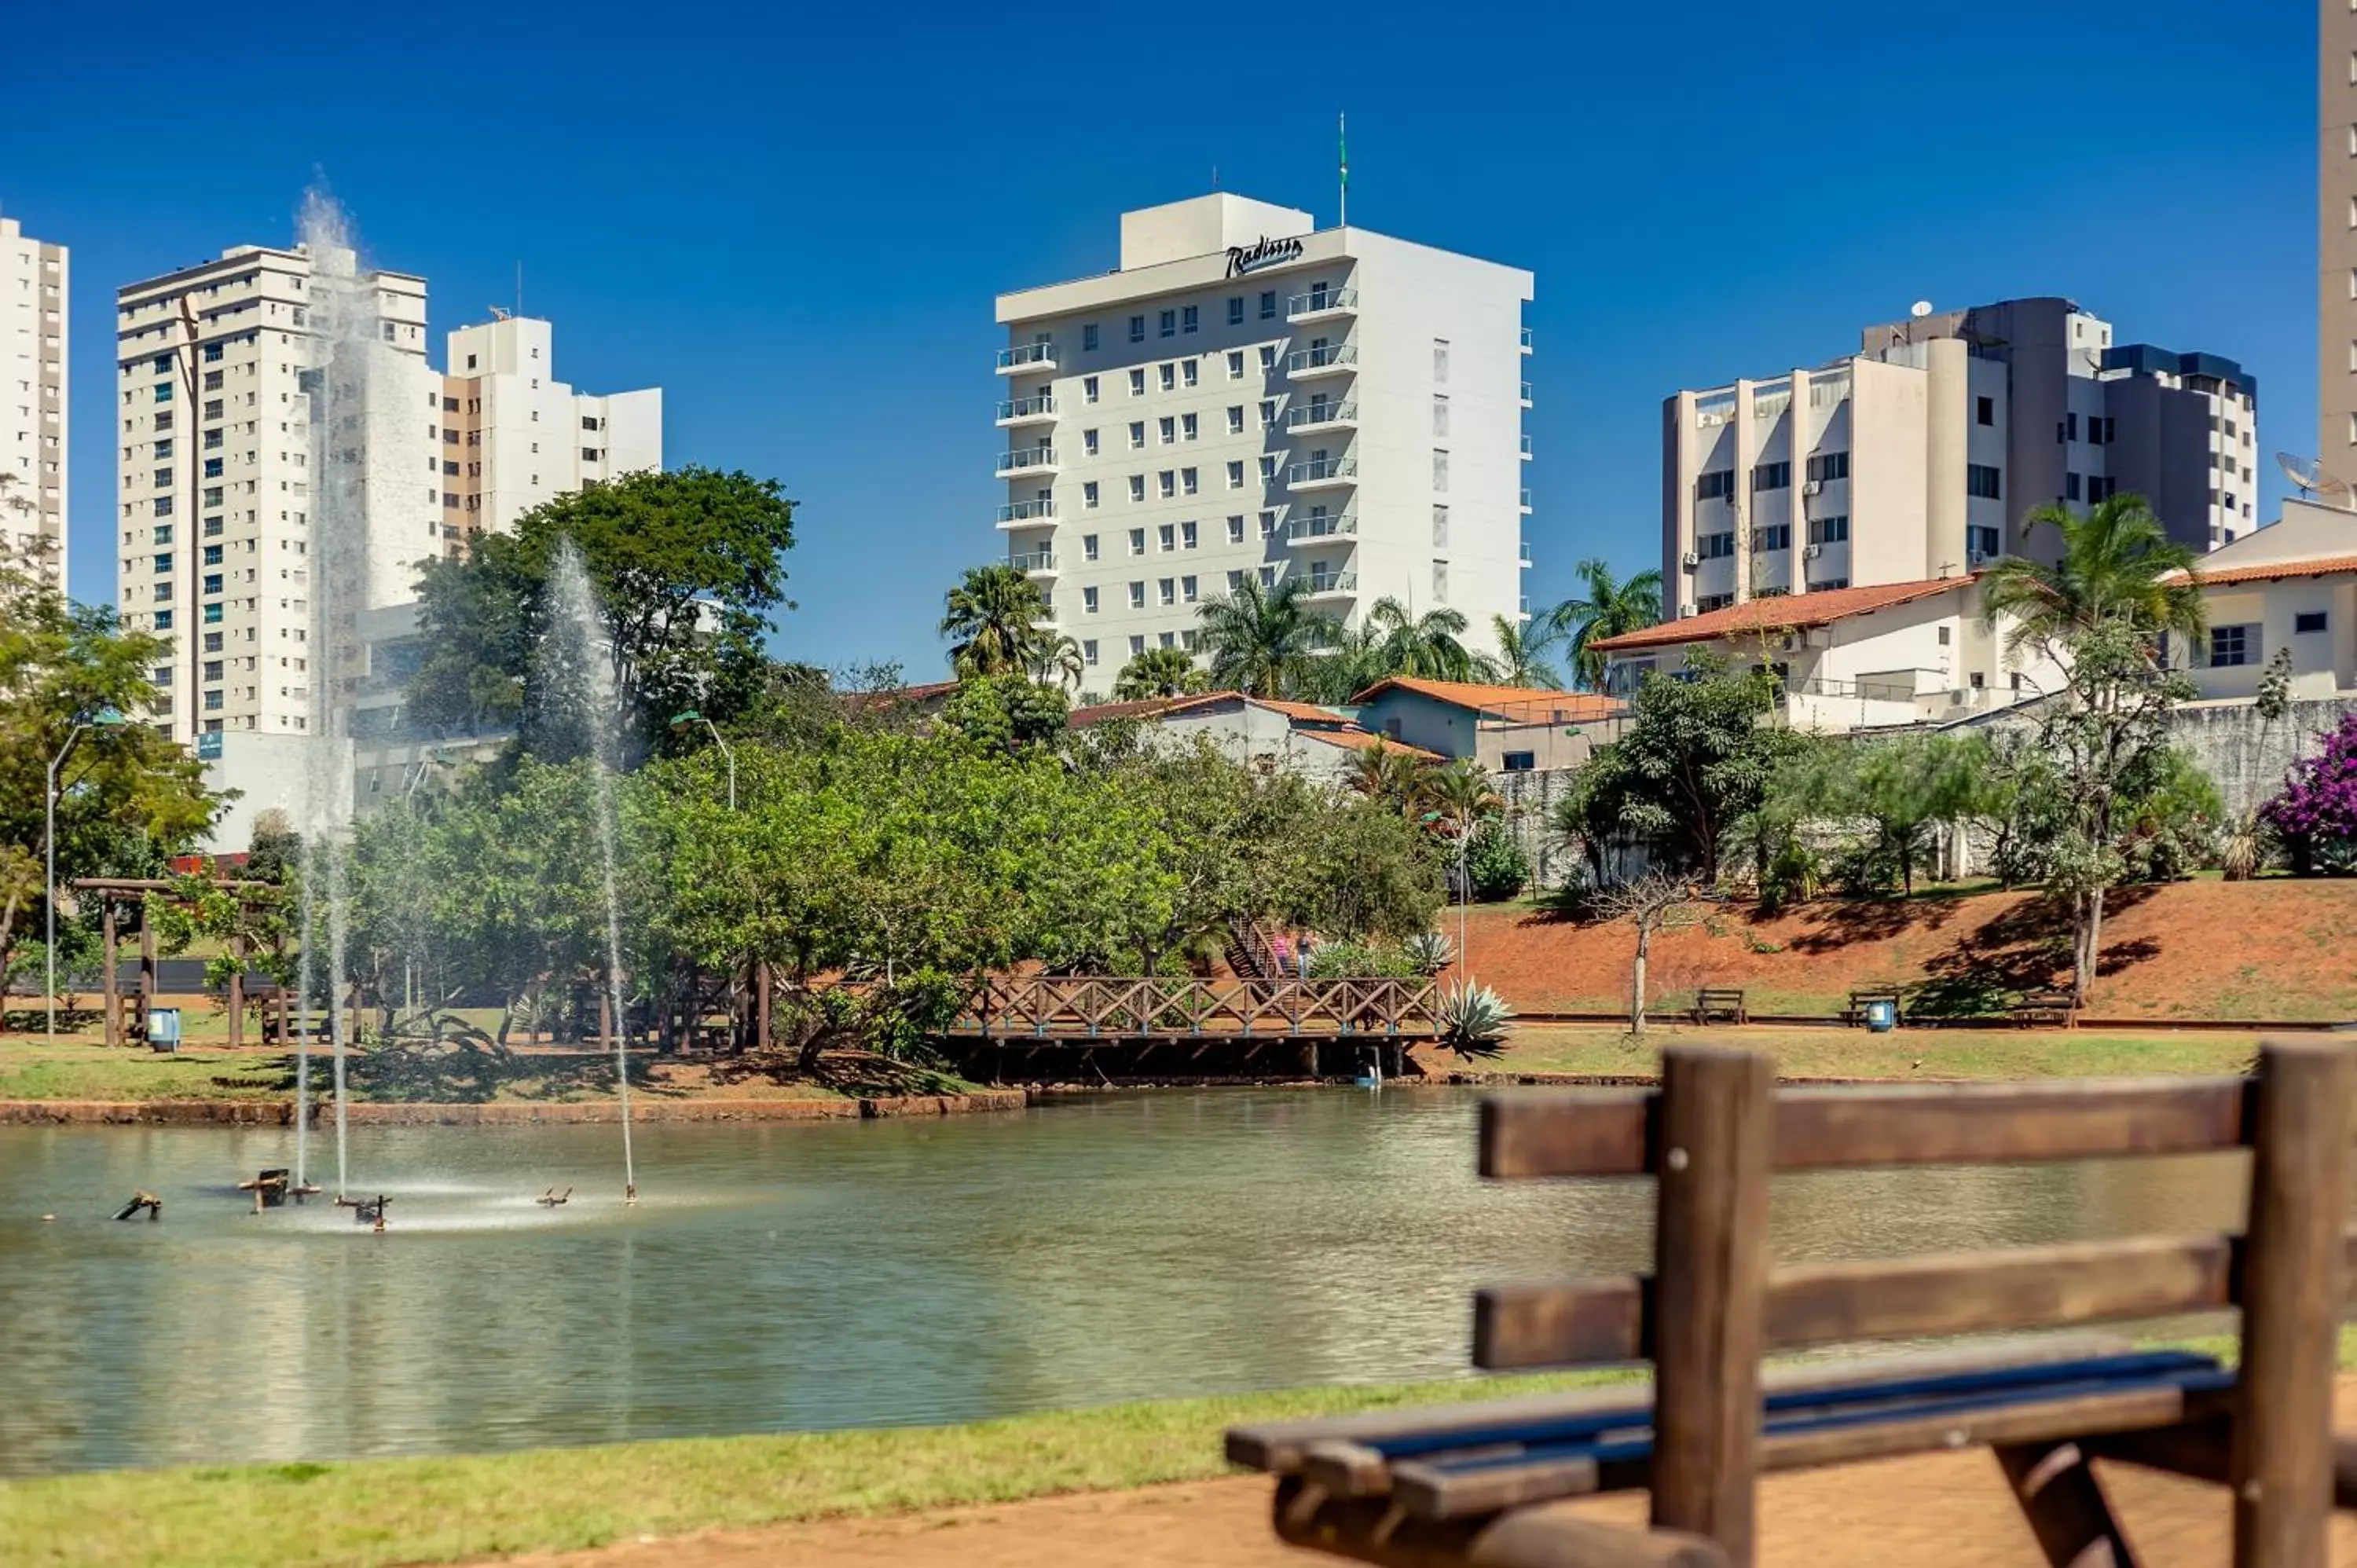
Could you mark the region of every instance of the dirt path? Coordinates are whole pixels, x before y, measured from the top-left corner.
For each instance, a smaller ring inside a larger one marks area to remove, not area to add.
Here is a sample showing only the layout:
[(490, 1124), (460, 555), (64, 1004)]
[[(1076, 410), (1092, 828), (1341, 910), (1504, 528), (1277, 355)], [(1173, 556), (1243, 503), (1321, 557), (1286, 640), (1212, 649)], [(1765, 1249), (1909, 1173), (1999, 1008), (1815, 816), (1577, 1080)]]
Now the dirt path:
[[(748, 1568), (756, 1563), (791, 1563), (798, 1568), (841, 1568), (892, 1563), (912, 1568), (1072, 1568), (1110, 1563), (1133, 1568), (1304, 1568), (1316, 1558), (1278, 1546), (1268, 1523), (1269, 1483), (1257, 1477), (1127, 1491), (1042, 1498), (1023, 1503), (721, 1532), (559, 1555), (504, 1560), (545, 1568)], [(2015, 1568), (2040, 1559), (1994, 1462), (1985, 1451), (1912, 1457), (1770, 1478), (1761, 1493), (1762, 1568)], [(2229, 1560), (2228, 1504), (2223, 1490), (2124, 1467), (2105, 1470), (2103, 1479), (2143, 1568), (2212, 1568)], [(2332, 1564), (2357, 1568), (2357, 1517), (2335, 1520)], [(1626, 1495), (1591, 1504), (1598, 1517), (1637, 1522), (1643, 1517), (1642, 1498)], [(2343, 1382), (2337, 1412), (2342, 1431), (2357, 1427), (2357, 1383)]]

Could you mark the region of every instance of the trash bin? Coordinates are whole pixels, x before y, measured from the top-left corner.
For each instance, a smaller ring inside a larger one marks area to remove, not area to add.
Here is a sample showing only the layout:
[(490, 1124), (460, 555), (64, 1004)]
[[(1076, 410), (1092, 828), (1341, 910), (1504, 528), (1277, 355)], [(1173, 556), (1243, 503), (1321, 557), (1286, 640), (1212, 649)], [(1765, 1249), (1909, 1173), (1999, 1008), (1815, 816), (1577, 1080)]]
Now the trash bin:
[(1897, 1008), (1893, 1001), (1887, 999), (1877, 999), (1867, 1002), (1865, 1010), (1867, 1028), (1871, 1032), (1889, 1032), (1895, 1027)]
[(181, 1039), (181, 1019), (180, 1009), (173, 1007), (150, 1008), (147, 1015), (147, 1040), (152, 1049), (176, 1053)]

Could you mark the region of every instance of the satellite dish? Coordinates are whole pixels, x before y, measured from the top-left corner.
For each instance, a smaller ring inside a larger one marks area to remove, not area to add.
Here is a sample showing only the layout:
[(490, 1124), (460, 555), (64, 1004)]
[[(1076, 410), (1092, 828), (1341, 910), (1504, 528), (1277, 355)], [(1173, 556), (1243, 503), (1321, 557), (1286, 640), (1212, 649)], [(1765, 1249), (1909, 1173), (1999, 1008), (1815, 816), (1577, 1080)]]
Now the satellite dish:
[(1910, 317), (1916, 319), (1925, 318), (1932, 313), (1933, 306), (1929, 300), (1919, 300), (1910, 306)]
[(2349, 510), (2352, 502), (2352, 489), (2350, 483), (2327, 469), (2319, 457), (2307, 457), (2286, 452), (2277, 452), (2276, 460), (2287, 480), (2301, 492), (2304, 499)]

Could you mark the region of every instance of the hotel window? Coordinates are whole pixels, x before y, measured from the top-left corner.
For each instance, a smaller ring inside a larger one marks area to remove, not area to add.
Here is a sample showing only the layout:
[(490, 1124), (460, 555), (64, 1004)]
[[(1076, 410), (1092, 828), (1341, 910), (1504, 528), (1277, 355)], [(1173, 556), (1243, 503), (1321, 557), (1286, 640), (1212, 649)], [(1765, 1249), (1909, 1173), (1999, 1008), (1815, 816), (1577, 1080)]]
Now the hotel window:
[(204, 575), (200, 586), (201, 593), (208, 596), (221, 595), (223, 591), (223, 579), (221, 574)]
[(165, 381), (156, 383), (154, 390), (154, 400), (157, 404), (171, 402), (173, 392), (172, 382)]
[[(206, 565), (219, 565), (223, 564), (224, 546), (216, 544), (204, 546), (202, 550), (202, 564)], [(167, 565), (157, 568), (161, 570), (169, 570)]]
[(152, 483), (156, 488), (167, 488), (173, 483), (174, 470), (169, 467), (161, 467), (154, 470)]
[(1134, 421), (1128, 426), (1129, 449), (1135, 451), (1144, 449), (1146, 443), (1145, 435), (1146, 427), (1143, 421)]
[(2085, 485), (2087, 501), (2091, 504), (2099, 504), (2116, 491), (2116, 480), (2106, 477), (2087, 475)]
[(1967, 494), (1976, 498), (1996, 499), (2002, 499), (2001, 471), (1998, 467), (1987, 465), (1967, 464)]
[(1167, 392), (1174, 390), (1176, 383), (1176, 365), (1171, 362), (1164, 362), (1158, 368), (1158, 381), (1160, 390)]
[(1185, 386), (1191, 388), (1199, 385), (1199, 360), (1190, 359), (1183, 362), (1182, 371), (1182, 381)]
[(1093, 404), (1099, 402), (1099, 377), (1092, 375), (1083, 379), (1083, 390), (1084, 403)]
[(1176, 335), (1176, 314), (1174, 310), (1166, 309), (1159, 312), (1158, 324), (1158, 334), (1161, 338), (1168, 338)]
[(1143, 528), (1132, 528), (1128, 532), (1129, 554), (1134, 557), (1144, 555), (1146, 549), (1146, 533)]
[(1228, 373), (1231, 380), (1241, 380), (1244, 373), (1244, 357), (1242, 350), (1231, 350), (1227, 356), (1227, 364)]
[(1144, 341), (1146, 337), (1146, 317), (1142, 315), (1134, 315), (1129, 318), (1128, 328), (1128, 336), (1131, 342), (1135, 343)]
[(158, 581), (154, 584), (154, 598), (158, 601), (167, 601), (172, 597), (173, 585), (167, 581)]
[(1180, 543), (1182, 549), (1191, 551), (1198, 547), (1199, 538), (1199, 524), (1195, 521), (1189, 521), (1180, 524)]
[(1432, 488), (1437, 493), (1447, 493), (1448, 487), (1448, 452), (1444, 449), (1435, 449), (1432, 454)]
[(1130, 394), (1134, 397), (1146, 395), (1146, 373), (1143, 368), (1134, 368), (1129, 372), (1129, 383)]
[(153, 629), (159, 632), (173, 629), (173, 612), (168, 609), (153, 612)]
[(1082, 587), (1082, 613), (1093, 615), (1099, 612), (1099, 590), (1094, 585)]
[(1199, 429), (1198, 414), (1190, 413), (1181, 416), (1181, 435), (1184, 440), (1191, 442), (1198, 438)]
[(174, 498), (169, 496), (160, 496), (153, 499), (153, 515), (162, 517), (173, 515)]
[(1448, 398), (1444, 394), (1436, 394), (1433, 401), (1432, 418), (1432, 435), (1436, 437), (1446, 438), (1449, 434), (1449, 415)]
[(1449, 342), (1444, 339), (1434, 339), (1433, 344), (1433, 380), (1437, 383), (1445, 383), (1448, 381), (1449, 368)]
[(1232, 594), (1242, 589), (1247, 578), (1247, 573), (1240, 569), (1229, 571), (1227, 575), (1227, 588), (1229, 593)]
[(1157, 581), (1157, 593), (1158, 604), (1162, 607), (1173, 607), (1176, 603), (1176, 581), (1172, 578), (1164, 578)]
[(1169, 648), (1176, 646), (1176, 634), (1169, 631), (1164, 631), (1157, 634), (1157, 642), (1159, 647)]
[(1239, 545), (1244, 542), (1244, 518), (1239, 514), (1230, 516), (1226, 519), (1227, 541), (1231, 545)]
[(1437, 560), (1432, 563), (1432, 591), (1435, 602), (1445, 605), (1448, 601), (1448, 564), (1445, 561)]
[(1186, 604), (1194, 604), (1198, 602), (1198, 578), (1192, 575), (1180, 578), (1181, 601)]
[[(1226, 474), (1228, 489), (1233, 489), (1242, 488), (1244, 482), (1244, 466), (1242, 460), (1232, 460), (1226, 464)], [(2357, 420), (2357, 415), (2352, 415), (2352, 420)]]
[(1754, 494), (1767, 490), (1789, 489), (1791, 482), (1791, 463), (1787, 460), (1754, 465), (1751, 488)]
[(1697, 500), (1703, 500), (1732, 497), (1734, 493), (1733, 472), (1729, 469), (1703, 472), (1698, 476), (1696, 483)]
[(1261, 400), (1258, 408), (1260, 424), (1263, 429), (1273, 427), (1277, 422), (1275, 400)]
[(1133, 609), (1143, 609), (1146, 605), (1146, 584), (1142, 579), (1128, 583), (1128, 594), (1129, 607)]
[(173, 568), (173, 556), (169, 553), (159, 553), (153, 557), (153, 571), (159, 574), (168, 574)]
[(1275, 530), (1276, 513), (1274, 510), (1265, 510), (1258, 513), (1259, 537), (1264, 541), (1269, 540), (1274, 534)]
[(207, 363), (221, 361), (223, 356), (223, 345), (218, 342), (206, 344), (203, 350), (203, 359)]
[(1259, 297), (1259, 316), (1261, 319), (1274, 319), (1277, 313), (1277, 295), (1275, 291), (1263, 291)]
[(1244, 430), (1244, 410), (1243, 405), (1234, 405), (1226, 409), (1227, 433), (1231, 435), (1242, 435)]
[(1849, 519), (1846, 514), (1811, 520), (1809, 526), (1809, 543), (1844, 542), (1847, 542)]
[(2063, 499), (2073, 501), (2079, 500), (2081, 494), (2081, 476), (2074, 472), (2066, 472)]
[(1099, 453), (1099, 431), (1093, 427), (1083, 431), (1083, 448), (1085, 456), (1095, 456)]
[(1176, 546), (1176, 525), (1165, 523), (1157, 528), (1157, 542), (1160, 552), (1170, 553)]
[(1273, 370), (1275, 361), (1276, 350), (1275, 345), (1262, 345), (1258, 351), (1259, 368), (1265, 371)]
[(1231, 326), (1240, 326), (1245, 321), (1245, 302), (1243, 296), (1232, 296), (1226, 301), (1227, 323)]
[(1183, 333), (1191, 334), (1199, 331), (1199, 307), (1191, 305), (1181, 308), (1181, 329)]
[(1849, 453), (1846, 451), (1816, 454), (1806, 460), (1805, 478), (1819, 483), (1849, 478)]
[(1176, 476), (1173, 470), (1161, 470), (1157, 477), (1158, 499), (1172, 499), (1176, 493)]
[(1755, 530), (1753, 535), (1753, 546), (1756, 551), (1789, 550), (1791, 543), (1791, 527), (1789, 522), (1764, 526)]
[(1437, 549), (1448, 549), (1449, 532), (1449, 508), (1445, 505), (1435, 505), (1432, 510), (1432, 547)]
[(1129, 639), (1129, 651), (1133, 657), (1143, 652), (1145, 648), (1145, 638), (1141, 635), (1132, 635)]
[(1196, 495), (1199, 489), (1198, 472), (1197, 468), (1189, 467), (1180, 469), (1181, 492), (1186, 495)]
[[(1972, 526), (1967, 528), (1968, 561), (1976, 565), (2001, 553), (2000, 530), (1992, 526)], [(1844, 518), (1845, 532), (1847, 521)]]
[(1097, 508), (1100, 503), (1099, 485), (1096, 480), (1083, 481), (1083, 501), (1084, 509), (1092, 510)]
[(1719, 594), (1699, 596), (1695, 602), (1697, 612), (1705, 614), (1729, 607), (1735, 602), (1732, 592)]
[(1732, 557), (1735, 553), (1735, 536), (1731, 530), (1697, 535), (1695, 542), (1697, 557), (1705, 560)]
[(1083, 561), (1093, 563), (1100, 559), (1099, 535), (1092, 533), (1082, 536)]
[(1259, 459), (1259, 478), (1264, 484), (1274, 483), (1276, 478), (1278, 458), (1274, 455), (1264, 455)]
[[(156, 525), (153, 530), (153, 543), (159, 546), (172, 544), (174, 531), (172, 524)], [(126, 532), (124, 542), (129, 542), (130, 535)]]
[(1994, 399), (1987, 396), (1980, 396), (1975, 399), (1975, 418), (1978, 424), (1984, 426), (1994, 426)]
[(1129, 499), (1134, 502), (1142, 502), (1145, 499), (1145, 478), (1143, 475), (1132, 475), (1128, 478)]
[(1099, 328), (1096, 323), (1087, 323), (1082, 326), (1082, 348), (1084, 351), (1092, 352), (1099, 349)]
[(1160, 445), (1166, 446), (1173, 444), (1176, 438), (1176, 420), (1174, 416), (1161, 416), (1157, 422)]
[[(1085, 665), (1094, 667), (1099, 663), (1099, 645), (1095, 639), (1084, 639), (1082, 643), (1083, 660)], [(1093, 590), (1089, 591), (1093, 597)]]

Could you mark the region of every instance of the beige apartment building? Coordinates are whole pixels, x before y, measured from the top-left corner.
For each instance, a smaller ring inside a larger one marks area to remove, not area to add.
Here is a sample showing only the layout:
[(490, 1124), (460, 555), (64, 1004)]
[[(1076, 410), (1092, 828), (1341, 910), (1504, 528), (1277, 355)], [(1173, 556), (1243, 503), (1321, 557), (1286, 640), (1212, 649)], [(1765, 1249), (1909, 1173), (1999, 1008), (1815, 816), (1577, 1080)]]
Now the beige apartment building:
[(448, 553), (455, 554), (481, 532), (508, 532), (523, 513), (557, 497), (619, 476), (662, 468), (662, 392), (655, 388), (603, 395), (583, 394), (554, 376), (553, 326), (548, 320), (501, 314), (490, 322), (458, 328), (448, 335), (442, 390), (439, 467), (441, 513)]
[(0, 217), (0, 533), (17, 545), (45, 545), (52, 581), (61, 588), (67, 581), (70, 296), (70, 260), (66, 247), (24, 235), (19, 220)]

